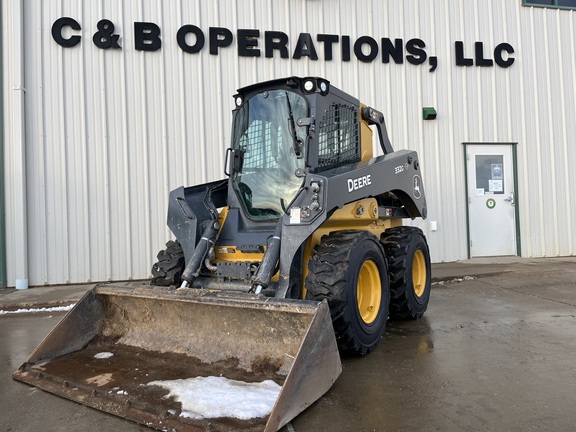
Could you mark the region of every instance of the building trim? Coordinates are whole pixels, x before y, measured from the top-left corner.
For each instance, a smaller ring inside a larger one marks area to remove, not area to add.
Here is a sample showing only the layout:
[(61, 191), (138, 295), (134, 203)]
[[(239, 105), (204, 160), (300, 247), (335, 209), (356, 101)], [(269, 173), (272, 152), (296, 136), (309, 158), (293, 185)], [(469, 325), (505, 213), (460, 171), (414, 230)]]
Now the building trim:
[(4, 98), (3, 87), (4, 83), (3, 78), (3, 27), (2, 22), (3, 14), (2, 7), (0, 7), (0, 167), (2, 167), (2, 175), (0, 175), (0, 288), (5, 288), (7, 284), (6, 246), (5, 221), (5, 194), (4, 190), (5, 186), (5, 179), (6, 171), (4, 168)]

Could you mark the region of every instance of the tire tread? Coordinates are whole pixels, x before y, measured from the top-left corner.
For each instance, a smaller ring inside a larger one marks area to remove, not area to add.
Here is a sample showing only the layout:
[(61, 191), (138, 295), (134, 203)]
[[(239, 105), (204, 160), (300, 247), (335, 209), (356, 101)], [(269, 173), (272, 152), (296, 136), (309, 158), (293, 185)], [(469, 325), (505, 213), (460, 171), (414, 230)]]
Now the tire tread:
[[(382, 237), (382, 241), (388, 262), (388, 266), (390, 279), (390, 317), (396, 319), (417, 319), (421, 317), (427, 308), (427, 300), (422, 310), (416, 310), (415, 306), (408, 292), (408, 282), (411, 278), (410, 272), (412, 268), (410, 261), (410, 248), (413, 243), (421, 238), (426, 246), (426, 256), (429, 261), (429, 254), (427, 250), (427, 244), (422, 230), (416, 227), (408, 226), (401, 226), (387, 229)], [(428, 274), (428, 279), (427, 284), (430, 285), (430, 274)]]
[(176, 285), (180, 282), (180, 278), (184, 267), (184, 254), (180, 242), (171, 240), (166, 243), (166, 249), (159, 251), (157, 255), (158, 260), (152, 267), (152, 276), (151, 285), (156, 286), (167, 286)]
[(309, 262), (309, 272), (306, 280), (307, 298), (318, 301), (327, 300), (328, 302), (338, 345), (342, 351), (363, 355), (370, 352), (376, 347), (377, 343), (370, 346), (365, 346), (358, 341), (354, 334), (350, 320), (345, 312), (348, 301), (347, 295), (348, 289), (347, 271), (352, 252), (358, 244), (373, 236), (371, 233), (363, 231), (337, 231), (323, 237), (320, 244), (315, 247), (313, 255)]

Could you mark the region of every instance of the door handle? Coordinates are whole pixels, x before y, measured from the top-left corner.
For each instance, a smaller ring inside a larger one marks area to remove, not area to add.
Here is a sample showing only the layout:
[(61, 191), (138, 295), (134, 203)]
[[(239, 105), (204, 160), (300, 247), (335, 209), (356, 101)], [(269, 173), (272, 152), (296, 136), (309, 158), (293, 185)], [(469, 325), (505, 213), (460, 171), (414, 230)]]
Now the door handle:
[(512, 192), (514, 191), (510, 192), (509, 196), (504, 199), (504, 201), (508, 202), (513, 206), (515, 205), (514, 192)]

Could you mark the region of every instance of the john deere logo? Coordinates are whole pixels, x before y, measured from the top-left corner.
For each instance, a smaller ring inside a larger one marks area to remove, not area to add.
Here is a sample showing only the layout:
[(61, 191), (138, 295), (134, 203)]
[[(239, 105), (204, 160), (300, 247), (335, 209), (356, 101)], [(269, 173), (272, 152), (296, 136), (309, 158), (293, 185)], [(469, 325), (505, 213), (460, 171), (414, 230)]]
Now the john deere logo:
[(419, 175), (415, 175), (413, 179), (413, 195), (416, 199), (420, 199), (422, 195), (421, 189), (421, 180)]

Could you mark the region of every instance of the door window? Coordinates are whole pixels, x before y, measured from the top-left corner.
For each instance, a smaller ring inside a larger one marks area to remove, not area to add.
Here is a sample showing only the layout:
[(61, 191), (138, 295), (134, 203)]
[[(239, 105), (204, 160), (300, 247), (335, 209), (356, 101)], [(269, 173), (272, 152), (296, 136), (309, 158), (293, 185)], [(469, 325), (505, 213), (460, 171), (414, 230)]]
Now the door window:
[(504, 184), (504, 159), (503, 155), (476, 155), (476, 195), (481, 195), (504, 194), (505, 185)]

